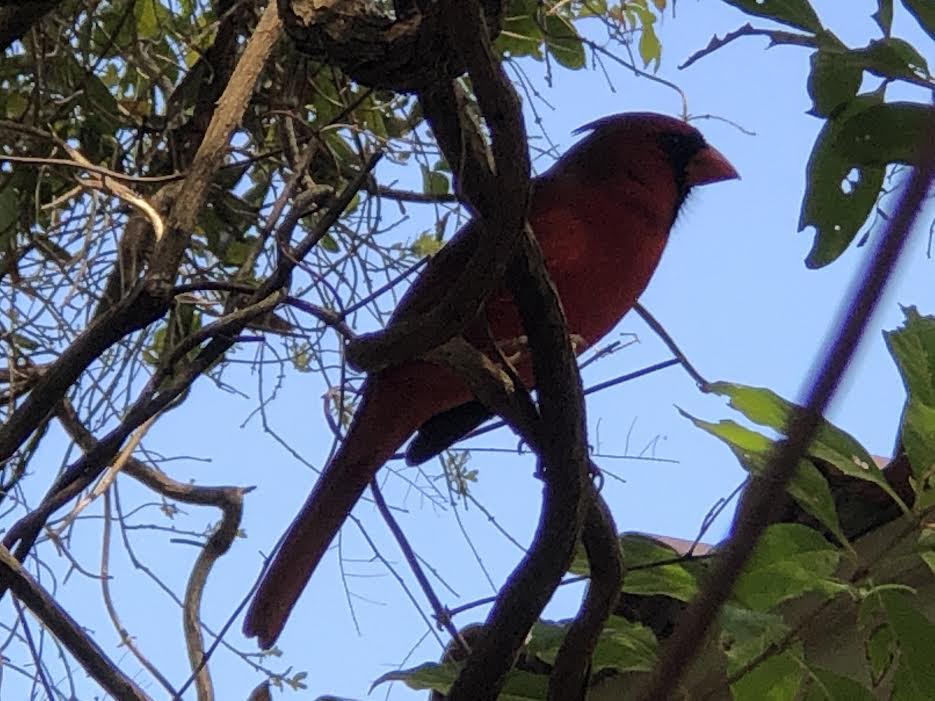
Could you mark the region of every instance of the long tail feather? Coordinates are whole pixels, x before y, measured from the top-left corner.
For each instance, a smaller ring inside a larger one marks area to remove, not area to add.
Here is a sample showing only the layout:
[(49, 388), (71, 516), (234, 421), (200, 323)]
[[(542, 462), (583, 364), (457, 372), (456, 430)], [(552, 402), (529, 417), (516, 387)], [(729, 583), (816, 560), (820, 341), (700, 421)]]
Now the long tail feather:
[(370, 380), (347, 435), (339, 450), (325, 468), (289, 530), (265, 573), (245, 618), (243, 630), (248, 637), (257, 636), (260, 647), (269, 648), (279, 636), (291, 611), (321, 559), (352, 509), (377, 471), (400, 447), (426, 417), (411, 404), (407, 410), (400, 406), (398, 393), (392, 391), (392, 383)]

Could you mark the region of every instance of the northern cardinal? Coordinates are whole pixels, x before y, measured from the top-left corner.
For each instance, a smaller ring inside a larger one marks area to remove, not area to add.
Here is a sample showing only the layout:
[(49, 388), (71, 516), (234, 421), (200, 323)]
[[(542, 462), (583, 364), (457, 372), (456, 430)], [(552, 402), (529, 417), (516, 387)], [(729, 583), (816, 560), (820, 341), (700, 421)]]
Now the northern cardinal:
[[(739, 177), (733, 167), (696, 129), (681, 120), (653, 113), (628, 113), (606, 117), (580, 129), (589, 133), (534, 182), (528, 217), (562, 301), (570, 332), (584, 341), (575, 345), (579, 352), (608, 333), (633, 306), (657, 267), (676, 217), (692, 187)], [(367, 378), (349, 432), (332, 460), (327, 464), (263, 577), (244, 621), (244, 633), (267, 649), (277, 640), (291, 611), (330, 543), (377, 471), (420, 426), (422, 447), (409, 453), (410, 461), (418, 461), (443, 449), (488, 416), (486, 410), (474, 400), (466, 385), (450, 370), (417, 360), (385, 369)], [(523, 328), (511, 295), (504, 286), (487, 301), (484, 312), (466, 330), (463, 337), (490, 356), (490, 337), (499, 343), (527, 385), (532, 383), (531, 362), (522, 345)], [(413, 315), (431, 306), (475, 250), (482, 229), (469, 221), (420, 274), (395, 311), (393, 319)]]

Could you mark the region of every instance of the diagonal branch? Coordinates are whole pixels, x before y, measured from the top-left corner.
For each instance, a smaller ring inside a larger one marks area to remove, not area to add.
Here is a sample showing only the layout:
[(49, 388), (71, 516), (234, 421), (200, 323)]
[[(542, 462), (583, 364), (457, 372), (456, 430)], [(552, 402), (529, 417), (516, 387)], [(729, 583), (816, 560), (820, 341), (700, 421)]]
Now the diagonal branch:
[(839, 319), (837, 334), (824, 352), (803, 406), (790, 417), (785, 440), (778, 444), (763, 473), (753, 477), (741, 501), (731, 530), (733, 534), (708, 573), (705, 585), (686, 610), (678, 624), (640, 698), (650, 700), (670, 698), (685, 672), (696, 656), (708, 629), (727, 599), (767, 524), (772, 522), (776, 505), (781, 504), (784, 490), (820, 427), (823, 414), (830, 402), (856, 349), (914, 224), (935, 176), (935, 130), (928, 130), (920, 147), (922, 157), (903, 193), (901, 199)]
[(130, 679), (126, 677), (82, 627), (61, 607), (49, 593), (24, 570), (22, 564), (4, 547), (0, 546), (0, 577), (7, 582), (9, 587), (18, 600), (25, 604), (68, 650), (98, 684), (115, 698), (131, 701), (148, 701), (149, 697)]

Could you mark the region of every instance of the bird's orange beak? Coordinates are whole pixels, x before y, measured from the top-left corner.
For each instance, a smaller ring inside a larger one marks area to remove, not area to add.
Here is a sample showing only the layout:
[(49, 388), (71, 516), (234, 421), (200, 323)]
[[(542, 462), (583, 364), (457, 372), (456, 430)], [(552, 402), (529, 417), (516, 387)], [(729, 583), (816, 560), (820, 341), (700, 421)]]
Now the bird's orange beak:
[(706, 146), (697, 153), (688, 164), (686, 169), (687, 183), (691, 186), (698, 186), (733, 179), (739, 179), (740, 175), (724, 155), (711, 146)]

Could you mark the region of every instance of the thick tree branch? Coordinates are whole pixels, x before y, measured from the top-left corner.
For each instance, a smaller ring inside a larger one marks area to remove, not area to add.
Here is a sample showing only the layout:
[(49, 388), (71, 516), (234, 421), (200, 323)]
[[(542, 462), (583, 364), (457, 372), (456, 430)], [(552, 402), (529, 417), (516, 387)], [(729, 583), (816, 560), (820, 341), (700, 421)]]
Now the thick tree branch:
[[(445, 3), (394, 1), (395, 17), (385, 14), (377, 4), (369, 0), (279, 0), (279, 9), (287, 32), (299, 50), (315, 58), (336, 66), (357, 82), (370, 87), (405, 92), (419, 91), (438, 82), (447, 82), (464, 72), (464, 64), (456, 53), (452, 52), (443, 27), (447, 21)], [(498, 32), (505, 5), (501, 0), (482, 0), (487, 25), (478, 26), (479, 32), (494, 37)]]

